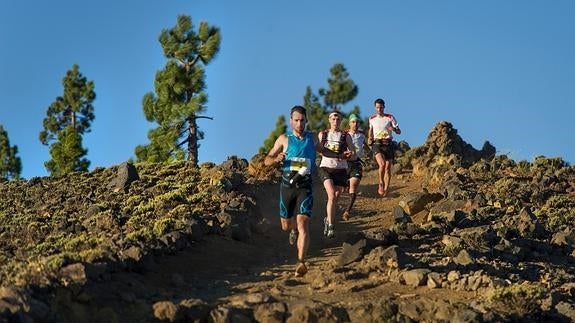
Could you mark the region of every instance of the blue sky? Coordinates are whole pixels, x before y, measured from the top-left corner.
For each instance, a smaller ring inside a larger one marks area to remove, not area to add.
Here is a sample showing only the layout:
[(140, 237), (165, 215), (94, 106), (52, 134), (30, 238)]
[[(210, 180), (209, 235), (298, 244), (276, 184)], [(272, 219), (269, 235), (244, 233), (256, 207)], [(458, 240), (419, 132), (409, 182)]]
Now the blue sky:
[(17, 145), (23, 164), (22, 177), (48, 176), (43, 163), (50, 159), (48, 147), (40, 144), (38, 137), (48, 106), (63, 92), (62, 79), (73, 64), (78, 64), (83, 75), (94, 82), (97, 98), (94, 102), (96, 118), (84, 139), (92, 169), (119, 164), (134, 156), (134, 147), (148, 143), (147, 131), (157, 125), (144, 120), (141, 103), (143, 95), (153, 90), (155, 73), (166, 64), (158, 39), (160, 30), (173, 27), (179, 14), (191, 15), (194, 25), (204, 21), (221, 28), (222, 40), (220, 53), (206, 68), (208, 101), (206, 114), (215, 120), (200, 119), (198, 123), (207, 136), (201, 143), (199, 160), (220, 163), (233, 154), (250, 160), (273, 128), (278, 116), (287, 113), (293, 105), (302, 103), (306, 85), (315, 91), (326, 86), (330, 67), (342, 62), (359, 88), (359, 95), (342, 109), (346, 111), (359, 104), (364, 117), (373, 113), (373, 101), (380, 96), (386, 100), (387, 112), (395, 115), (403, 131), (397, 140), (405, 140), (413, 147), (423, 144), (433, 125), (443, 120), (451, 122), (463, 139), (479, 149), (487, 139), (497, 148), (498, 154), (507, 154), (515, 160), (533, 160), (534, 156), (561, 157), (572, 164), (575, 160), (574, 120), (575, 114), (575, 23), (575, 2), (567, 0), (543, 1), (427, 1), (282, 1), (110, 0), (90, 1), (54, 0), (50, 1), (0, 0), (0, 123), (8, 132), (11, 145)]

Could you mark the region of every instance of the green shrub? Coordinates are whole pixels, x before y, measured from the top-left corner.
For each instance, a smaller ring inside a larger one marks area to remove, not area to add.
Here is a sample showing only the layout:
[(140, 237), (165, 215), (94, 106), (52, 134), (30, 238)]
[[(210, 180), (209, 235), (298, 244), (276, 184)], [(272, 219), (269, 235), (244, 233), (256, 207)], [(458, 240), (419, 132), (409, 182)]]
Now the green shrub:
[(130, 233), (126, 235), (126, 239), (127, 241), (136, 242), (147, 242), (151, 241), (154, 236), (152, 231), (148, 227), (144, 227), (136, 231)]
[(491, 296), (490, 300), (494, 309), (502, 313), (513, 316), (521, 317), (538, 312), (541, 302), (546, 296), (549, 293), (544, 288), (539, 286), (526, 284), (519, 285), (513, 285), (496, 289)]
[(177, 221), (175, 219), (169, 218), (165, 218), (157, 220), (154, 224), (153, 229), (153, 231), (154, 235), (159, 238), (160, 237), (170, 232), (175, 230), (176, 228)]
[(49, 256), (45, 258), (45, 263), (48, 268), (52, 270), (56, 271), (62, 267), (69, 264), (81, 261), (81, 256), (77, 253), (68, 252), (64, 252), (58, 254)]
[(542, 207), (534, 212), (536, 216), (546, 218), (546, 221), (549, 231), (559, 231), (571, 226), (575, 220), (575, 199), (567, 195), (554, 195), (549, 198)]

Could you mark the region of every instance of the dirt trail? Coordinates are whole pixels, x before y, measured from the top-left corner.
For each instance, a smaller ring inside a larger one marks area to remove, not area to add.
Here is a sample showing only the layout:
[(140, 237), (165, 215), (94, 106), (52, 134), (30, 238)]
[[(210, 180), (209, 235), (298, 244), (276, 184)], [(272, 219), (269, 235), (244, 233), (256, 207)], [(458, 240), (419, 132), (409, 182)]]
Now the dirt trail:
[[(421, 190), (421, 183), (399, 176), (394, 176), (388, 197), (382, 198), (377, 196), (377, 174), (372, 171), (366, 173), (360, 187), (352, 218), (345, 222), (341, 222), (341, 209), (349, 201), (346, 193), (339, 201), (340, 209), (337, 213), (336, 236), (333, 240), (323, 237), (323, 218), (325, 214), (325, 192), (318, 182), (315, 188), (314, 214), (311, 223), (311, 242), (307, 260), (309, 271), (303, 278), (295, 278), (296, 248), (288, 244), (288, 233), (281, 231), (277, 211), (278, 185), (266, 185), (253, 188), (257, 204), (265, 220), (261, 232), (254, 234), (251, 240), (247, 243), (220, 236), (211, 235), (188, 250), (169, 256), (152, 258), (145, 262), (140, 272), (120, 272), (111, 274), (106, 283), (91, 285), (92, 295), (107, 295), (101, 299), (91, 299), (104, 308), (110, 306), (124, 319), (145, 321), (143, 314), (151, 315), (153, 302), (170, 301), (176, 304), (185, 299), (200, 299), (210, 303), (232, 302), (241, 300), (258, 293), (264, 293), (282, 301), (310, 300), (335, 304), (352, 304), (381, 297), (406, 295), (410, 297), (417, 294), (446, 299), (453, 299), (452, 291), (440, 289), (432, 290), (425, 287), (415, 288), (388, 282), (386, 276), (375, 273), (365, 277), (344, 278), (346, 273), (334, 273), (333, 266), (346, 234), (378, 227), (391, 227), (391, 209), (406, 193)], [(455, 298), (470, 296), (462, 293)]]

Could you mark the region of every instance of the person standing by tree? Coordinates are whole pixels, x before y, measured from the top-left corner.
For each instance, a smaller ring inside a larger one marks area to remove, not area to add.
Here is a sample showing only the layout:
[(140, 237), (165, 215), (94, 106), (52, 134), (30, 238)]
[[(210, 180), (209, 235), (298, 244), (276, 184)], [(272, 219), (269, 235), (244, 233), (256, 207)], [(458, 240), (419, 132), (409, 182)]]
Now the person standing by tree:
[(344, 131), (340, 129), (342, 118), (341, 113), (336, 110), (329, 114), (328, 118), (330, 124), (330, 128), (319, 133), (318, 137), (320, 144), (322, 157), (320, 163), (320, 167), (319, 174), (327, 194), (326, 217), (324, 220), (324, 235), (329, 238), (335, 237), (334, 223), (337, 201), (341, 193), (347, 185), (347, 171), (348, 165), (347, 160), (355, 156), (355, 151), (351, 137)]
[(397, 134), (401, 134), (401, 130), (397, 121), (393, 115), (384, 113), (385, 103), (384, 99), (378, 98), (374, 102), (376, 113), (370, 117), (369, 121), (368, 144), (373, 146), (373, 150), (378, 167), (379, 184), (378, 187), (378, 194), (385, 198), (389, 188), (391, 176), (391, 168), (395, 155), (395, 149), (393, 141), (393, 131)]
[(309, 228), (309, 222), (312, 215), (313, 197), (312, 173), (315, 169), (315, 165), (317, 141), (312, 133), (305, 130), (307, 120), (305, 107), (295, 106), (291, 109), (290, 116), (291, 134), (281, 134), (276, 141), (264, 160), (264, 164), (268, 166), (281, 164), (282, 172), (282, 179), (280, 185), (280, 215), (281, 227), (283, 231), (290, 231), (289, 241), (292, 245), (297, 242), (298, 262), (295, 273), (298, 278), (307, 273), (305, 258), (310, 241)]
[(351, 138), (356, 151), (356, 155), (348, 161), (348, 169), (349, 187), (350, 201), (342, 216), (343, 221), (347, 221), (351, 216), (351, 210), (356, 199), (357, 189), (361, 181), (363, 172), (362, 162), (360, 158), (363, 154), (363, 150), (366, 145), (365, 136), (359, 125), (360, 120), (356, 114), (351, 114), (348, 119), (348, 126), (349, 128), (348, 133)]

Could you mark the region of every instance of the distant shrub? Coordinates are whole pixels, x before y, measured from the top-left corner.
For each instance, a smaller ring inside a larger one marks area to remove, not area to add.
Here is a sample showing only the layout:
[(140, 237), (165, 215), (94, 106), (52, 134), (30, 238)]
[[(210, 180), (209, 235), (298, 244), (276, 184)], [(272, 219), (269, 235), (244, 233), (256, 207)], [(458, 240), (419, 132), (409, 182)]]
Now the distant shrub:
[(548, 293), (544, 288), (539, 286), (526, 284), (519, 285), (513, 285), (495, 289), (490, 298), (490, 300), (494, 309), (500, 312), (511, 316), (524, 317), (538, 312), (541, 302), (546, 296)]
[(131, 232), (126, 235), (126, 241), (135, 243), (152, 241), (154, 237), (153, 232), (148, 227), (144, 227), (136, 231), (132, 232)]
[(51, 270), (55, 271), (66, 265), (80, 261), (81, 261), (81, 257), (78, 253), (70, 252), (64, 252), (49, 256), (44, 259), (46, 266)]
[(517, 169), (520, 175), (529, 175), (530, 173), (531, 167), (531, 163), (525, 160), (524, 160), (517, 162)]
[(559, 231), (571, 226), (575, 221), (575, 199), (567, 195), (554, 195), (549, 198), (542, 207), (534, 212), (538, 217), (546, 218), (546, 222), (549, 230), (554, 232)]
[(156, 237), (159, 238), (168, 233), (179, 229), (182, 229), (184, 226), (182, 222), (178, 220), (171, 218), (163, 218), (156, 221), (153, 226), (153, 232)]
[(493, 192), (498, 196), (506, 198), (515, 196), (520, 187), (520, 185), (516, 180), (509, 178), (502, 178), (498, 180), (493, 184)]
[(533, 166), (534, 170), (544, 168), (544, 169), (548, 169), (552, 172), (567, 166), (569, 165), (560, 157), (550, 158), (546, 158), (543, 156), (539, 156), (534, 159)]

